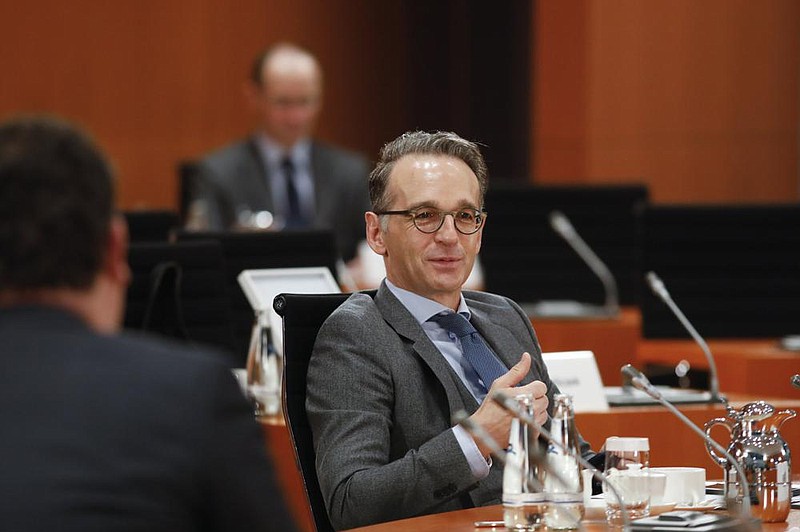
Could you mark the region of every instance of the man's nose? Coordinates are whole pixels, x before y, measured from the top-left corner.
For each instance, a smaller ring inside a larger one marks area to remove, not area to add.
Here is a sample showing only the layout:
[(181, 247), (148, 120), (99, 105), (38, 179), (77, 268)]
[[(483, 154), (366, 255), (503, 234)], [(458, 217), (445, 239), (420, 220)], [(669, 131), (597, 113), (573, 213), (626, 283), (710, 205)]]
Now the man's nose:
[(458, 232), (455, 226), (455, 214), (451, 213), (445, 213), (444, 216), (442, 225), (436, 233), (437, 238), (444, 240), (458, 239)]

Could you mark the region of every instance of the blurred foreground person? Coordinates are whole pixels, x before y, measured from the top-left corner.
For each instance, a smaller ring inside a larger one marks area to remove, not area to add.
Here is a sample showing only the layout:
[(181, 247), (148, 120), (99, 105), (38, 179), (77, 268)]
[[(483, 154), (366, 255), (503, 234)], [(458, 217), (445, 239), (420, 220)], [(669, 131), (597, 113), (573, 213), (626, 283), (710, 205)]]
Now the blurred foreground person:
[(126, 259), (127, 233), (122, 217), (114, 213), (114, 185), (109, 166), (92, 142), (70, 125), (53, 119), (32, 116), (0, 124), (0, 421), (0, 525), (4, 530), (95, 531), (292, 530), (292, 525), (265, 457), (263, 441), (250, 409), (230, 372), (214, 355), (147, 338), (118, 334), (130, 274)]

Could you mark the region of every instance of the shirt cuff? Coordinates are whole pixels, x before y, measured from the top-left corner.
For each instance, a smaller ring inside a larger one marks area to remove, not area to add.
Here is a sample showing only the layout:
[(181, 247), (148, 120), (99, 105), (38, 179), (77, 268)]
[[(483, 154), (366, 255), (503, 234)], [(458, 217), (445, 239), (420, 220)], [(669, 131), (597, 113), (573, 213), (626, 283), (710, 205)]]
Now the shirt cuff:
[(489, 474), (491, 463), (486, 460), (480, 452), (476, 443), (466, 430), (461, 425), (455, 425), (452, 429), (459, 445), (469, 465), (471, 471), (474, 477), (479, 480), (485, 478)]

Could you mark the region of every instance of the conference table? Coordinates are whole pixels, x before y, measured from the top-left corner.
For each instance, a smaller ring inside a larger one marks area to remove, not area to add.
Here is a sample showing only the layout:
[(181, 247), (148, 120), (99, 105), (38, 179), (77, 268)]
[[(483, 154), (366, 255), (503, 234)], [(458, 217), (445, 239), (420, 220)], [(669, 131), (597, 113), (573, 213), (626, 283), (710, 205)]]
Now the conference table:
[[(790, 378), (795, 374), (800, 373), (800, 352), (783, 349), (778, 339), (720, 339), (706, 341), (713, 355), (718, 373), (720, 389), (732, 393), (788, 398), (800, 398), (800, 391), (790, 385)], [(705, 356), (699, 346), (691, 340), (647, 340), (640, 341), (636, 350), (636, 360), (641, 370), (646, 364), (655, 364), (665, 366), (674, 366), (682, 360), (686, 360), (695, 369), (708, 370), (709, 365)]]
[[(637, 407), (615, 407), (606, 412), (589, 412), (576, 414), (576, 424), (582, 435), (596, 449), (601, 448), (607, 436), (627, 436), (648, 437), (650, 442), (650, 462), (652, 467), (681, 466), (704, 467), (709, 480), (722, 478), (722, 470), (709, 456), (703, 441), (670, 412), (659, 406), (641, 406)], [(283, 417), (279, 415), (259, 419), (265, 438), (266, 447), (273, 461), (282, 491), (300, 529), (314, 531), (313, 523), (300, 474), (296, 464), (290, 439)], [(678, 408), (696, 424), (702, 427), (707, 420), (725, 416), (725, 409), (722, 405), (683, 405)], [(781, 429), (781, 434), (792, 449), (800, 449), (800, 419), (789, 419)], [(777, 409), (789, 408), (800, 412), (800, 400), (770, 399), (769, 402)], [(736, 408), (761, 397), (729, 394), (731, 405)], [(730, 435), (722, 428), (715, 428), (712, 435), (726, 447)], [(484, 519), (466, 519), (471, 530), (472, 520), (496, 520), (500, 518), (497, 513)], [(800, 526), (800, 516), (794, 516), (794, 522)], [(765, 530), (789, 530), (784, 528), (765, 528)], [(449, 526), (443, 529), (440, 521), (438, 530), (450, 530)], [(603, 528), (586, 528), (586, 530), (600, 530)], [(482, 512), (490, 510), (478, 509), (473, 511)], [(795, 464), (795, 471), (800, 470)]]
[[(492, 506), (455, 511), (394, 521), (350, 530), (361, 532), (437, 532), (445, 531), (454, 532), (498, 531), (506, 529), (502, 526), (495, 528), (475, 528), (474, 523), (478, 521), (502, 521), (502, 505)], [(786, 522), (762, 524), (762, 531), (767, 532), (800, 531), (800, 510), (792, 510)], [(586, 532), (612, 530), (603, 520), (584, 520), (581, 525), (581, 530)]]

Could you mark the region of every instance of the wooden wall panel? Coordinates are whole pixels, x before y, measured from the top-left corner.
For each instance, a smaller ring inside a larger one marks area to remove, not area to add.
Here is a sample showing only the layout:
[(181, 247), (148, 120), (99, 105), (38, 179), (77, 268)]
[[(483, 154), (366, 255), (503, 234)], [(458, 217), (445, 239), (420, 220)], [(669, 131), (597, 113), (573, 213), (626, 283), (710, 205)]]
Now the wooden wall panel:
[(374, 156), (379, 146), (405, 127), (406, 116), (402, 100), (405, 62), (403, 43), (406, 36), (401, 2), (358, 0), (238, 0), (234, 3), (223, 0), (117, 0), (111, 3), (94, 0), (51, 1), (19, 3), (4, 2), (0, 7), (0, 32), (5, 46), (0, 58), (0, 117), (23, 112), (52, 112), (84, 124), (107, 150), (119, 171), (121, 207), (177, 207), (175, 164), (180, 160), (198, 156), (215, 147), (246, 134), (253, 126), (242, 97), (242, 86), (252, 58), (259, 49), (278, 40), (295, 40), (319, 55), (327, 76), (326, 106), (318, 126), (322, 137)]
[[(549, 2), (539, 2), (535, 22), (539, 38), (533, 44), (537, 54), (558, 57), (540, 59), (535, 73), (533, 169), (539, 182), (611, 182), (641, 177), (650, 184), (653, 199), (662, 202), (722, 202), (785, 201), (798, 200), (798, 123), (800, 115), (800, 4), (791, 0), (770, 0), (763, 2), (715, 0), (700, 2), (678, 0), (583, 2), (573, 0), (554, 7)], [(572, 28), (562, 28), (565, 21), (574, 21)]]

